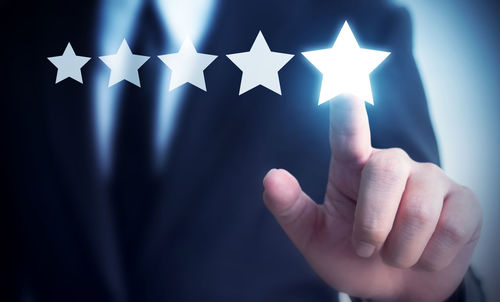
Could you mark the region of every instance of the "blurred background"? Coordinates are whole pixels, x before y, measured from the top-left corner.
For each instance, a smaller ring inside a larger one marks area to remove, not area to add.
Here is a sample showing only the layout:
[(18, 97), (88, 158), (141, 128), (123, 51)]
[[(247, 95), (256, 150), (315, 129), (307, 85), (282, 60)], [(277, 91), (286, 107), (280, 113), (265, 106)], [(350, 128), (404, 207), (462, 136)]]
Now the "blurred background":
[(500, 238), (499, 234), (500, 226), (499, 216), (500, 212), (500, 22), (500, 2), (494, 1), (443, 0), (438, 1), (426, 0), (413, 1), (409, 0), (398, 0), (401, 4), (407, 7), (412, 15), (414, 30), (414, 53), (424, 82), (434, 126), (438, 139), (443, 167), (453, 179), (473, 189), (482, 203), (484, 212), (484, 222), (482, 236), (473, 258), (473, 266), (477, 274), (481, 277), (488, 301), (500, 301)]
[[(414, 52), (423, 80), (435, 129), (439, 143), (443, 167), (453, 179), (473, 189), (482, 203), (484, 215), (484, 224), (481, 238), (473, 257), (473, 266), (477, 274), (481, 279), (489, 301), (500, 301), (500, 222), (498, 217), (500, 213), (500, 114), (500, 1), (490, 0), (471, 1), (467, 0), (394, 0), (408, 8), (412, 16), (414, 28)], [(110, 32), (110, 36), (124, 37), (122, 33), (118, 34)], [(163, 108), (160, 113), (169, 112), (168, 108)], [(102, 53), (113, 53), (104, 49)], [(174, 18), (165, 18), (165, 22)], [(2, 6), (6, 1), (0, 0)], [(110, 39), (104, 35), (102, 39)], [(82, 51), (83, 54), (93, 53)], [(166, 125), (160, 125), (161, 130)]]

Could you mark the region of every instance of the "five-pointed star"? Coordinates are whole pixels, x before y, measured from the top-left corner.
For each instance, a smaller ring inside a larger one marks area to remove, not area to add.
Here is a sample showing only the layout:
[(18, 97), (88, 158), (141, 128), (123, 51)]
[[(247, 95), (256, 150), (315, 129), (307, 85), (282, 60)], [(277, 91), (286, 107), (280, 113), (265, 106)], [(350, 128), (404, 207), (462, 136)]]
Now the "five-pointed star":
[(198, 53), (193, 44), (189, 39), (186, 39), (177, 53), (157, 56), (172, 70), (172, 72), (169, 89), (170, 91), (186, 83), (190, 83), (195, 86), (205, 91), (206, 91), (206, 87), (204, 75), (204, 71), (218, 56), (213, 55)]
[(391, 53), (387, 52), (365, 49), (360, 48), (347, 22), (345, 22), (332, 48), (306, 52), (302, 53), (323, 75), (322, 85), (318, 105), (323, 103), (341, 94), (346, 93), (357, 96), (362, 100), (366, 101), (373, 104), (373, 98), (370, 83), (369, 74)]
[(242, 94), (260, 85), (261, 85), (281, 95), (281, 90), (278, 72), (294, 55), (276, 52), (271, 51), (261, 31), (260, 30), (249, 52), (245, 52), (227, 55), (228, 58), (243, 72), (239, 94)]
[(111, 70), (108, 88), (115, 84), (123, 80), (125, 80), (141, 88), (138, 70), (149, 58), (148, 56), (136, 55), (132, 53), (125, 39), (124, 39), (121, 44), (116, 54), (112, 55), (103, 56), (99, 57)]
[(60, 56), (48, 57), (48, 59), (51, 63), (57, 67), (56, 84), (63, 80), (67, 78), (71, 78), (83, 84), (81, 69), (90, 59), (89, 57), (77, 56), (74, 51), (70, 43), (68, 43), (65, 49), (63, 54)]

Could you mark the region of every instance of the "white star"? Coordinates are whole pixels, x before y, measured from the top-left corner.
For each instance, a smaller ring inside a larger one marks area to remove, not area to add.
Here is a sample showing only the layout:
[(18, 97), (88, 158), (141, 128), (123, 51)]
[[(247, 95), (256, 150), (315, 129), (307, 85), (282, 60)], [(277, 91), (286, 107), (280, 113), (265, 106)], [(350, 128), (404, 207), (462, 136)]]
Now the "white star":
[(125, 80), (141, 88), (138, 70), (149, 58), (148, 56), (136, 55), (132, 53), (125, 39), (124, 39), (121, 44), (116, 54), (112, 55), (103, 56), (99, 57), (111, 70), (108, 88), (115, 84), (123, 80)]
[(218, 56), (199, 53), (196, 50), (192, 42), (188, 39), (186, 39), (177, 53), (157, 56), (172, 70), (172, 73), (169, 89), (170, 91), (186, 83), (190, 83), (195, 86), (205, 91), (206, 91), (206, 87), (204, 75), (204, 71)]
[(332, 48), (306, 52), (302, 53), (323, 75), (322, 84), (319, 101), (319, 105), (341, 94), (346, 93), (360, 97), (360, 99), (373, 104), (373, 98), (370, 83), (369, 75), (391, 52), (387, 52), (365, 49), (360, 48), (347, 22), (345, 22)]
[(56, 84), (63, 80), (67, 78), (71, 78), (83, 84), (81, 69), (90, 59), (89, 57), (77, 56), (74, 51), (70, 43), (68, 43), (65, 49), (63, 54), (60, 56), (48, 57), (48, 59), (51, 63), (57, 67)]
[(279, 80), (278, 72), (294, 55), (276, 52), (271, 51), (261, 31), (260, 30), (249, 52), (245, 52), (227, 55), (228, 58), (243, 72), (239, 94), (242, 94), (260, 85), (261, 85), (281, 95), (280, 81)]

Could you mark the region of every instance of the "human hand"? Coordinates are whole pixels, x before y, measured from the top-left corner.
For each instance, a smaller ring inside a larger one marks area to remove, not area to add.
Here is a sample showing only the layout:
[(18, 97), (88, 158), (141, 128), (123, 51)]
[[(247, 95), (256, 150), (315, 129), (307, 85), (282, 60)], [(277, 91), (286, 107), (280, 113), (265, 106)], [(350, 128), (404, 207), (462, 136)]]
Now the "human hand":
[(331, 127), (330, 131), (331, 155), (329, 178), (324, 203), (319, 206), (302, 191), (296, 179), (285, 170), (270, 170), (264, 179), (264, 202), (286, 233), (319, 276), (332, 287), (353, 296), (384, 301), (443, 301), (451, 295), (460, 283), (468, 268), (473, 250), (478, 240), (482, 223), (482, 215), (479, 203), (471, 191), (449, 179), (440, 168), (433, 164), (414, 162), (402, 149), (376, 149), (371, 146), (369, 124), (364, 102), (349, 96), (344, 96), (330, 103)]

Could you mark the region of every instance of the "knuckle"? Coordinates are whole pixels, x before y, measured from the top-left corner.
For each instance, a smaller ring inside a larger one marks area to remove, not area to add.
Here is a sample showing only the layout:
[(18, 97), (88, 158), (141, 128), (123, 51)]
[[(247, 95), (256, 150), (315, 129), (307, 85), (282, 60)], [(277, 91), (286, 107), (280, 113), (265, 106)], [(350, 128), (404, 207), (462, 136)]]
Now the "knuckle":
[(371, 175), (369, 176), (375, 176), (381, 178), (390, 183), (392, 183), (400, 179), (406, 175), (409, 167), (408, 158), (407, 154), (401, 149), (388, 149), (374, 154), (367, 163), (363, 172)]
[(453, 246), (463, 243), (467, 235), (467, 231), (464, 226), (454, 222), (449, 219), (446, 219), (441, 221), (439, 228), (440, 229), (439, 233), (439, 237), (443, 245), (448, 246)]
[(409, 224), (413, 227), (418, 229), (430, 223), (432, 216), (432, 212), (430, 208), (424, 205), (425, 204), (417, 199), (411, 206), (407, 206), (402, 212), (403, 218), (404, 223)]
[(466, 187), (461, 185), (458, 186), (458, 191), (463, 197), (466, 200), (474, 205), (480, 206), (479, 201), (477, 197), (473, 191)]
[(403, 149), (399, 148), (391, 148), (386, 151), (391, 154), (392, 157), (398, 158), (402, 160), (405, 160), (409, 159), (409, 155)]
[(438, 166), (436, 164), (427, 162), (428, 163), (422, 163), (420, 164), (423, 169), (423, 170), (426, 175), (426, 176), (431, 177), (433, 176), (438, 177), (442, 176), (444, 174), (441, 168)]
[(483, 224), (483, 209), (481, 204), (477, 196), (473, 191), (468, 188), (464, 186), (461, 186), (466, 200), (469, 202), (469, 207), (471, 210), (470, 217), (474, 219), (475, 219), (478, 228), (481, 229)]
[(457, 185), (458, 188), (456, 189), (454, 194), (459, 195), (459, 198), (463, 200), (467, 204), (468, 212), (468, 217), (470, 217), (470, 221), (474, 221), (478, 229), (482, 228), (483, 220), (483, 211), (482, 206), (479, 200), (476, 195), (473, 191), (466, 187), (461, 185)]

